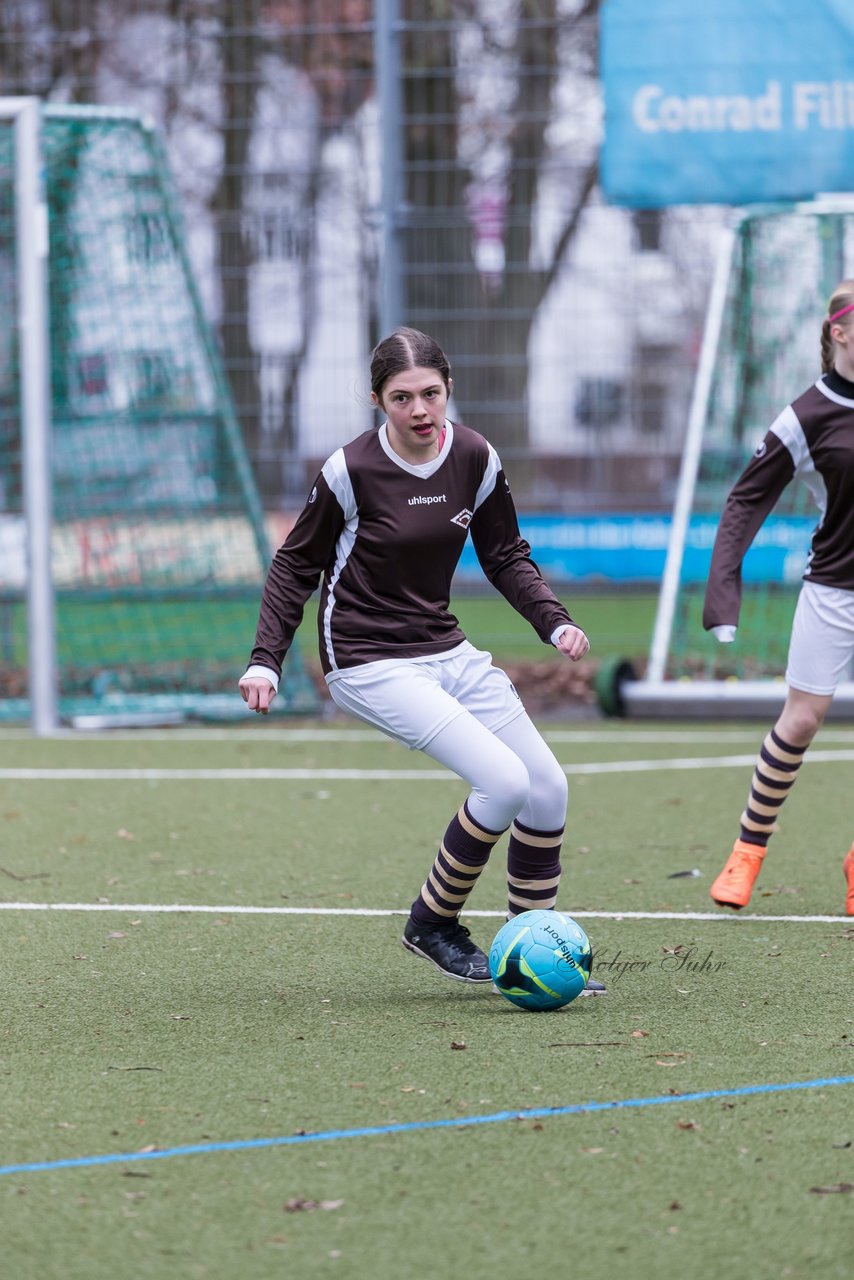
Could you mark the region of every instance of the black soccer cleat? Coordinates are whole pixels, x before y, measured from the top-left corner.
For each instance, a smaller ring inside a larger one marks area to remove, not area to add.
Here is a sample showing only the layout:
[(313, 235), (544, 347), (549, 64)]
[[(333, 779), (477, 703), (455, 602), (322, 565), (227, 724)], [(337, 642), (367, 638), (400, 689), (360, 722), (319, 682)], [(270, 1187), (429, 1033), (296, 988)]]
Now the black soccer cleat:
[(607, 990), (606, 986), (597, 980), (590, 978), (585, 987), (580, 993), (581, 996), (600, 996), (606, 994)]
[(440, 972), (453, 979), (470, 983), (491, 983), (491, 976), (486, 955), (471, 941), (469, 930), (455, 918), (445, 923), (433, 925), (419, 925), (410, 918), (406, 923), (401, 941), (406, 948), (415, 954), (431, 961)]

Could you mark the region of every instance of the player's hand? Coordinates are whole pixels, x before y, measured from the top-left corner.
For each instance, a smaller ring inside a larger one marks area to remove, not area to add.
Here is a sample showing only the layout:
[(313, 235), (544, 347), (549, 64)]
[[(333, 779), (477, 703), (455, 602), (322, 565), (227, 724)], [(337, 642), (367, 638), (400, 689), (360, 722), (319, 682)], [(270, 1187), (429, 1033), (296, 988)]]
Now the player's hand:
[(268, 714), (269, 707), (276, 695), (276, 690), (270, 681), (263, 677), (257, 676), (245, 676), (240, 680), (239, 685), (241, 695), (249, 708), (257, 713)]
[(720, 624), (713, 627), (712, 631), (717, 641), (724, 644), (734, 642), (737, 629), (735, 625), (729, 624)]
[(590, 648), (590, 643), (586, 635), (579, 627), (569, 626), (560, 635), (556, 643), (556, 648), (564, 655), (568, 657), (573, 661), (577, 661), (585, 656)]

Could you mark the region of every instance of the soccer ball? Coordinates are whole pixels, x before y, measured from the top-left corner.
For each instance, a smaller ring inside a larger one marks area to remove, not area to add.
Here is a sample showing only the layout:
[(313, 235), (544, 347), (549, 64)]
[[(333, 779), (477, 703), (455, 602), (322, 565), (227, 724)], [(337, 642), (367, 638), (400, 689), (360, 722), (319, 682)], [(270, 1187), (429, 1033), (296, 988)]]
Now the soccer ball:
[(592, 953), (588, 937), (579, 924), (568, 915), (559, 911), (538, 909), (520, 913), (504, 924), (495, 937), (489, 953), (489, 967), (495, 987), (510, 1002), (527, 1011), (555, 1010), (569, 1004), (584, 990), (591, 973)]

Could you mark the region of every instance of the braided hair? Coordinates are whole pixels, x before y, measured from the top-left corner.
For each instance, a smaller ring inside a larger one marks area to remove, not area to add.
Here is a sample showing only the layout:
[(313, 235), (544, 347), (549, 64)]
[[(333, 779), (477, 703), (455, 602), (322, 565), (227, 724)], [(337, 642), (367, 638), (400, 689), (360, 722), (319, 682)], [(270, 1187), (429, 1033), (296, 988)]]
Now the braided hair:
[(828, 313), (823, 322), (821, 336), (821, 362), (822, 372), (826, 373), (834, 368), (834, 341), (831, 335), (832, 323), (847, 325), (854, 322), (854, 279), (847, 279), (840, 282), (834, 290), (828, 304)]

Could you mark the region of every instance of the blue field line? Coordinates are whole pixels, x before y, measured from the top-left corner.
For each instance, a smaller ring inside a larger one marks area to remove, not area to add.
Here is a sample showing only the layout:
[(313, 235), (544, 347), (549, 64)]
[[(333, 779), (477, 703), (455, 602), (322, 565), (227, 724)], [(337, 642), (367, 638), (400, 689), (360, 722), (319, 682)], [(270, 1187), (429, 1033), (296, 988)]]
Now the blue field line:
[(156, 1150), (99, 1155), (0, 1166), (0, 1176), (172, 1158), (179, 1156), (250, 1150), (367, 1137), (481, 1125), (656, 1106), (676, 1103), (683, 1104), (721, 1098), (731, 1098), (825, 1088), (854, 1084), (854, 1075), (803, 1081), (754, 1085), (689, 1093), (567, 1105), (560, 1107), (506, 1111), (485, 1115), (396, 1123), (352, 1129), (334, 1130), (274, 1137), (192, 1145)]

